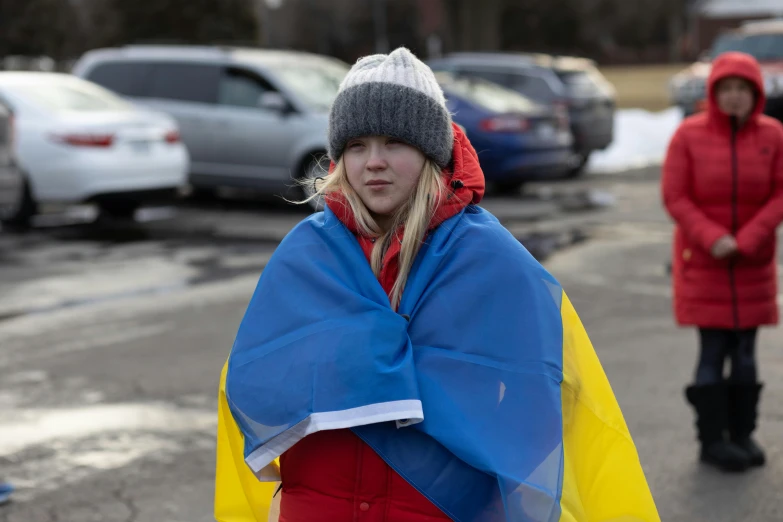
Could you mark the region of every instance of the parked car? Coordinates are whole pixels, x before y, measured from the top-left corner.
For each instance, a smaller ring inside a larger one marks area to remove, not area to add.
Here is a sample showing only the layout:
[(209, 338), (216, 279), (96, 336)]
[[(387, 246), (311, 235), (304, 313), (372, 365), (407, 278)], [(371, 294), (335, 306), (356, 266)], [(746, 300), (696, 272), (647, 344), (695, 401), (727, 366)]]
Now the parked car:
[(569, 175), (576, 176), (582, 173), (593, 151), (605, 149), (612, 143), (614, 135), (614, 117), (616, 105), (616, 91), (597, 69), (594, 62), (581, 58), (522, 53), (480, 53), (455, 53), (430, 62), (431, 68), (461, 75), (477, 76), (514, 90), (548, 107), (554, 112), (567, 111), (573, 136), (573, 149), (577, 159)]
[(711, 62), (719, 55), (728, 51), (738, 51), (751, 54), (759, 61), (764, 78), (767, 103), (763, 112), (783, 122), (783, 20), (747, 22), (736, 29), (723, 32), (716, 38), (711, 47), (699, 60), (672, 77), (670, 83), (670, 95), (672, 102), (681, 108), (685, 116), (691, 115), (703, 109), (706, 105), (706, 82), (711, 70)]
[(14, 111), (18, 161), (24, 178), (24, 201), (11, 220), (19, 223), (28, 222), (33, 215), (44, 209), (58, 210), (74, 204), (95, 203), (102, 211), (117, 217), (131, 217), (140, 206), (175, 200), (185, 183), (188, 166), (187, 150), (181, 142), (176, 122), (165, 114), (141, 110), (99, 86), (67, 74), (32, 72), (0, 72), (0, 96)]
[(0, 221), (4, 222), (9, 218), (15, 215), (22, 201), (22, 178), (15, 161), (14, 140), (14, 117), (9, 108), (0, 103)]
[(208, 192), (220, 187), (251, 188), (274, 194), (290, 194), (296, 179), (320, 175), (326, 163), (328, 111), (349, 68), (346, 63), (332, 58), (308, 53), (225, 47), (167, 46), (128, 46), (90, 51), (74, 64), (73, 73), (102, 85), (142, 105), (164, 111), (177, 119), (191, 156), (190, 184), (197, 190)]
[(516, 191), (526, 180), (564, 177), (573, 167), (572, 138), (567, 117), (558, 115), (542, 104), (537, 103), (515, 91), (477, 77), (459, 76), (441, 71), (435, 74), (447, 98), (447, 106), (455, 122), (463, 127), (478, 154), (481, 166), (488, 181), (502, 192)]

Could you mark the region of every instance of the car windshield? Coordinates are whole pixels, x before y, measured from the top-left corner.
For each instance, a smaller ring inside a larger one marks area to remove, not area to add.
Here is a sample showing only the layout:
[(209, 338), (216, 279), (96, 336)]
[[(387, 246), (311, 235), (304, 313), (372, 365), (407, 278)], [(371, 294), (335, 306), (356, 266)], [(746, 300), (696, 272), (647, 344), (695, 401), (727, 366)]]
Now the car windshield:
[(96, 85), (74, 79), (69, 78), (64, 80), (48, 81), (34, 80), (11, 85), (8, 89), (17, 96), (28, 101), (41, 108), (54, 112), (89, 112), (112, 111), (126, 111), (134, 109), (131, 105), (112, 93)]
[(744, 36), (736, 35), (724, 35), (717, 40), (711, 52), (711, 55), (713, 59), (722, 53), (729, 51), (738, 51), (750, 54), (760, 61), (780, 60), (783, 59), (783, 33), (768, 33), (766, 34), (760, 34)]
[(600, 80), (596, 74), (591, 74), (590, 70), (556, 69), (555, 72), (565, 86), (571, 96), (578, 97), (593, 97), (603, 95), (603, 90)]
[(323, 62), (297, 62), (281, 64), (272, 68), (277, 77), (307, 105), (317, 110), (328, 110), (336, 97), (341, 83), (348, 71), (348, 67), (338, 63), (325, 61)]
[(491, 82), (474, 77), (457, 77), (437, 75), (443, 89), (490, 111), (501, 113), (529, 113), (534, 111), (537, 105), (525, 96), (515, 91)]

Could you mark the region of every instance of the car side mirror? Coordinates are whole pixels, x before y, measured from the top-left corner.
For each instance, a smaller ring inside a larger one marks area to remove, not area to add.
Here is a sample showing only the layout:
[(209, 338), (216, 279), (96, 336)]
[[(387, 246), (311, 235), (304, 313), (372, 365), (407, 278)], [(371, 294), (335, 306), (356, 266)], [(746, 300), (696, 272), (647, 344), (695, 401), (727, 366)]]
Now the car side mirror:
[(258, 104), (259, 108), (275, 112), (283, 113), (288, 112), (290, 107), (288, 102), (283, 95), (277, 92), (270, 92), (265, 92), (259, 96)]

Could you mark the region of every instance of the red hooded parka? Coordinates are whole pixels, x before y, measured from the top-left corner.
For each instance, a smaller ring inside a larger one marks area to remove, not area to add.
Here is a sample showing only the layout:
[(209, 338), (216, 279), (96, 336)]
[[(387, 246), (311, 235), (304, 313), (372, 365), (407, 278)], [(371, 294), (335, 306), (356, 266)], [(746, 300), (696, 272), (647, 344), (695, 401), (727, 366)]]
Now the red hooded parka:
[[(676, 223), (673, 251), (674, 309), (678, 324), (705, 328), (742, 329), (777, 323), (776, 227), (783, 221), (783, 124), (761, 113), (765, 104), (762, 74), (756, 60), (747, 54), (731, 52), (722, 55), (715, 60), (708, 82), (708, 111), (685, 119), (673, 136), (663, 166), (662, 189), (665, 207)], [(715, 94), (717, 81), (728, 77), (741, 77), (752, 83), (757, 93), (755, 107), (747, 122), (737, 129), (733, 128), (729, 117), (718, 109)], [(709, 252), (717, 240), (727, 234), (734, 235), (739, 247), (739, 255), (732, 259), (717, 260)]]
[[(282, 495), (279, 522), (433, 522), (451, 520), (399, 475), (377, 454), (349, 429), (316, 432), (303, 439), (281, 456)], [(448, 195), (437, 210), (430, 224), (430, 230), (457, 214), (469, 204), (479, 202), (483, 196), (485, 184), (476, 153), (464, 133), (455, 125), (453, 130), (455, 135), (452, 168), (443, 172)], [(359, 232), (349, 206), (338, 196), (327, 199), (327, 205), (356, 236), (368, 260), (374, 246), (372, 239), (362, 236)], [(391, 242), (379, 279), (386, 292), (390, 293), (398, 272), (399, 242)]]

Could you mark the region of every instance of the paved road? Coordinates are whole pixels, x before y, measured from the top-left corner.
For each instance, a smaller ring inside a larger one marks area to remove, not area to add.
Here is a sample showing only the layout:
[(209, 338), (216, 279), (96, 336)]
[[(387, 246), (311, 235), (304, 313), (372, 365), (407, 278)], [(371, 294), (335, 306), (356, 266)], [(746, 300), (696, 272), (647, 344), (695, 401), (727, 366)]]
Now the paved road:
[[(251, 209), (186, 208), (177, 219), (141, 229), (101, 232), (75, 228), (0, 240), (0, 378), (0, 472), (21, 488), (14, 503), (0, 509), (1, 522), (73, 521), (78, 522), (211, 521), (213, 478), (216, 379), (260, 270), (273, 249), (278, 235), (303, 216), (286, 210), (263, 212)], [(739, 476), (726, 476), (698, 466), (690, 413), (682, 399), (682, 386), (690, 378), (695, 352), (695, 333), (674, 328), (670, 319), (668, 279), (664, 270), (671, 227), (659, 209), (655, 176), (600, 178), (555, 187), (554, 200), (488, 201), (511, 230), (535, 246), (568, 243), (561, 238), (589, 232), (591, 239), (548, 257), (544, 263), (561, 280), (584, 320), (634, 434), (663, 521), (783, 521), (783, 329), (766, 330), (761, 337), (762, 376), (767, 383), (759, 438), (769, 450), (770, 463), (765, 469)], [(584, 189), (596, 187), (614, 195), (617, 205), (604, 211), (584, 211)], [(532, 187), (546, 197), (551, 186)]]

